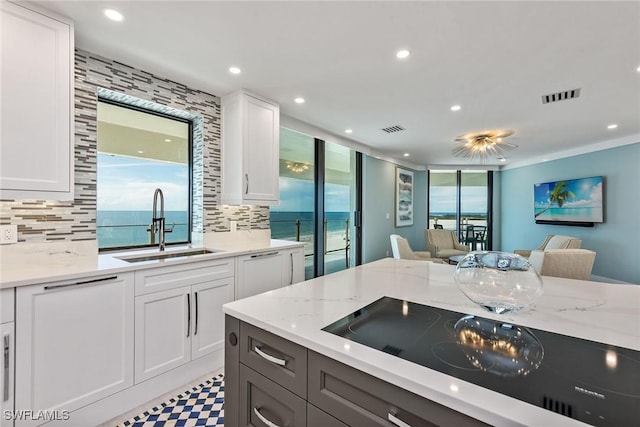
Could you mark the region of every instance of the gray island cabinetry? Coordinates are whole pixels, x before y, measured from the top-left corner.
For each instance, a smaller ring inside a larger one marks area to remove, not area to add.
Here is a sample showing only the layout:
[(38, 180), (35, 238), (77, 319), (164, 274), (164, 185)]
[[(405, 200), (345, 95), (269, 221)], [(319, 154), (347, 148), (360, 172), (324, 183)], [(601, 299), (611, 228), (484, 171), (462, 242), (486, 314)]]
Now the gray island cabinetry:
[(225, 386), (225, 424), (229, 426), (306, 426), (310, 427), (329, 426), (421, 426), (444, 425), (468, 426), (485, 425), (479, 421), (403, 389), (247, 323), (226, 315)]

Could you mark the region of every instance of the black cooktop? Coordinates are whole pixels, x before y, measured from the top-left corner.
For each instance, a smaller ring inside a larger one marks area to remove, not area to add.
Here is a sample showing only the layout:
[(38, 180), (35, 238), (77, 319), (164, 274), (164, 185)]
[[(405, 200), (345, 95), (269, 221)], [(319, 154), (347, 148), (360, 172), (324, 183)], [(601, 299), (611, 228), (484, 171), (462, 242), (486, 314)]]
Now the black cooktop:
[(323, 330), (395, 356), (581, 421), (598, 426), (640, 426), (640, 352), (628, 349), (488, 319), (387, 297), (383, 297), (363, 308), (327, 326)]

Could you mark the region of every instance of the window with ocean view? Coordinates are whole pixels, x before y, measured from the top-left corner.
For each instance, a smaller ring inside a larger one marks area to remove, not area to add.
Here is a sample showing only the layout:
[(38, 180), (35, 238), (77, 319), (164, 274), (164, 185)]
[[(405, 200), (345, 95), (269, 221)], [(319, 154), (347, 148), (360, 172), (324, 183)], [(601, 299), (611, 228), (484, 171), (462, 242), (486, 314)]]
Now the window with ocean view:
[(490, 206), (489, 202), (490, 188), (489, 171), (434, 170), (429, 170), (429, 228), (441, 228), (455, 231), (459, 241), (470, 246), (472, 250), (479, 249), (489, 249), (491, 225), (489, 220), (490, 216)]
[(124, 248), (149, 246), (153, 241), (157, 242), (157, 235), (153, 240), (150, 231), (155, 188), (160, 188), (164, 195), (164, 212), (166, 227), (166, 243), (187, 243), (190, 239), (190, 193), (191, 171), (190, 163), (191, 137), (190, 123), (186, 120), (156, 114), (100, 101), (98, 105), (97, 201), (97, 238), (100, 249)]
[[(338, 144), (317, 140), (311, 136), (281, 127), (280, 140), (280, 204), (270, 208), (271, 234), (272, 238), (305, 242), (305, 279), (311, 279), (317, 274), (326, 274), (354, 266), (356, 261), (355, 228), (351, 213), (355, 210), (356, 196), (356, 152)], [(320, 152), (322, 160), (320, 165), (316, 165), (316, 151)], [(316, 206), (323, 206), (319, 212), (315, 212)], [(317, 183), (315, 174), (320, 175)]]

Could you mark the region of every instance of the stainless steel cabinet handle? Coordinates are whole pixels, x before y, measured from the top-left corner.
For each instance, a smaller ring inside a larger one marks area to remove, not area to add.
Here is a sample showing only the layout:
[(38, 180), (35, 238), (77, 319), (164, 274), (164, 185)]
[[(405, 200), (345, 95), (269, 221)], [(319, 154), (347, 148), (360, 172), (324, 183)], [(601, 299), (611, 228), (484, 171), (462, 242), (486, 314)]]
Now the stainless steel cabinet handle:
[(245, 194), (248, 194), (249, 186), (249, 177), (247, 172), (245, 175), (246, 185), (245, 190)]
[(410, 425), (404, 422), (392, 414), (390, 413), (388, 413), (388, 421), (389, 421), (393, 424), (399, 427), (411, 427)]
[(187, 327), (187, 335), (185, 336), (189, 337), (190, 335), (191, 314), (190, 294), (188, 293), (186, 294), (187, 298), (187, 318), (188, 322)]
[(286, 365), (286, 360), (277, 358), (262, 351), (259, 347), (255, 346), (254, 347), (255, 352), (263, 358), (271, 362), (279, 365), (284, 366)]
[(260, 413), (259, 408), (255, 407), (253, 409), (254, 414), (263, 422), (263, 423), (269, 427), (280, 427), (280, 426), (272, 422), (266, 418)]
[(83, 281), (72, 283), (67, 284), (55, 285), (46, 286), (45, 285), (44, 290), (51, 290), (61, 288), (90, 284), (107, 281), (112, 280), (114, 280), (118, 278), (118, 276), (110, 276), (108, 277), (100, 278)]
[(251, 258), (257, 258), (262, 257), (271, 256), (279, 254), (279, 252), (277, 251), (271, 251), (273, 252), (268, 252), (257, 254), (251, 255)]
[(196, 292), (194, 293), (195, 301), (195, 324), (194, 335), (197, 335), (198, 327), (198, 306), (199, 308), (198, 301), (198, 293)]
[(10, 346), (10, 337), (8, 333), (3, 336), (3, 401), (8, 401), (9, 397), (9, 368)]
[(293, 252), (291, 252), (290, 255), (290, 285), (293, 284), (294, 263), (293, 256)]

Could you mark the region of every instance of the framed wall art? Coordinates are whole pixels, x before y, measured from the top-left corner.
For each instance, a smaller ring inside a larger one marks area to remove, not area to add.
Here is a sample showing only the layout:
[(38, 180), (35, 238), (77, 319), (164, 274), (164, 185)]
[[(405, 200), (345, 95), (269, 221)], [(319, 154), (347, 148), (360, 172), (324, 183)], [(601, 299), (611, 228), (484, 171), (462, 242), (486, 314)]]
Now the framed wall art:
[(396, 168), (395, 191), (395, 226), (397, 227), (413, 225), (413, 204), (414, 172), (400, 168)]

